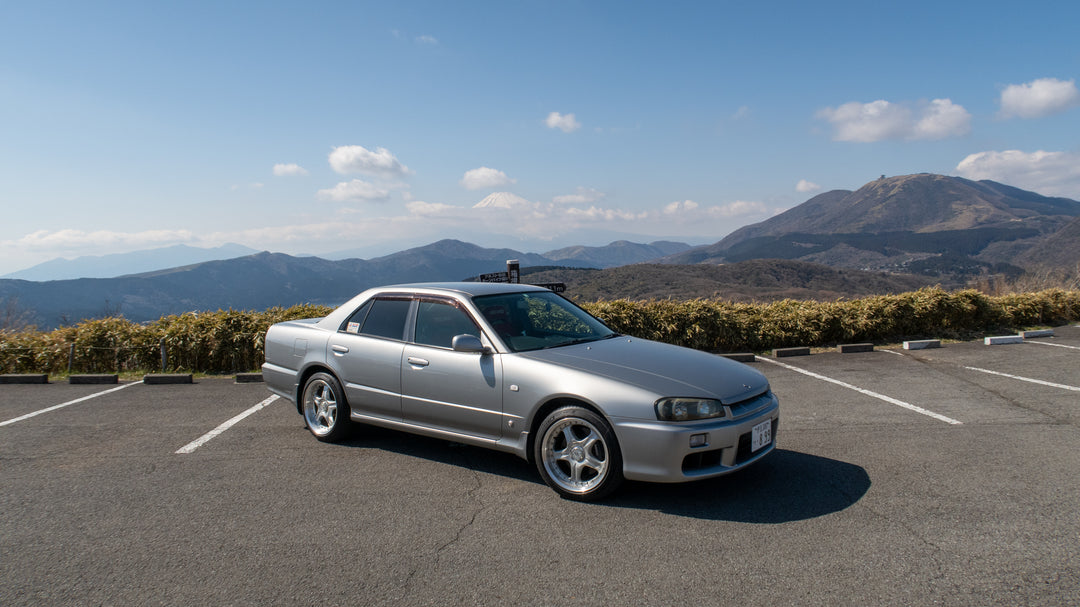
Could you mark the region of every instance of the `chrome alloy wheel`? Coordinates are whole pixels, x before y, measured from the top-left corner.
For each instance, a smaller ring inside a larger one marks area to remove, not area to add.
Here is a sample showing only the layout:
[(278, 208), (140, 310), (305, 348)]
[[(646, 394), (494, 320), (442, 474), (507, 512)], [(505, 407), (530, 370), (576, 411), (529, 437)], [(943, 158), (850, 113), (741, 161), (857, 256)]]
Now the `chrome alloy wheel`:
[(329, 435), (337, 425), (339, 411), (337, 397), (332, 386), (324, 379), (317, 377), (307, 384), (304, 393), (303, 409), (306, 422), (311, 432), (316, 436), (321, 437)]
[(577, 494), (587, 493), (602, 484), (609, 474), (610, 462), (608, 447), (602, 435), (592, 423), (578, 417), (568, 417), (558, 421), (549, 427), (542, 438), (541, 458), (545, 469), (553, 482), (566, 492)]

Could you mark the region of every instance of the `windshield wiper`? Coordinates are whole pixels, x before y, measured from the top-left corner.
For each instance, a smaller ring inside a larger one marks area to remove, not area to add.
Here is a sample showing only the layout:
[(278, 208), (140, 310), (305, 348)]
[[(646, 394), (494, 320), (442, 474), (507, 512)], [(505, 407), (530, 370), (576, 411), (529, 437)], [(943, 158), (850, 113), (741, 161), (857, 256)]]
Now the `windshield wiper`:
[(567, 346), (575, 345), (608, 339), (620, 336), (614, 333), (603, 337), (591, 337), (581, 338), (547, 346), (540, 349), (548, 349)]

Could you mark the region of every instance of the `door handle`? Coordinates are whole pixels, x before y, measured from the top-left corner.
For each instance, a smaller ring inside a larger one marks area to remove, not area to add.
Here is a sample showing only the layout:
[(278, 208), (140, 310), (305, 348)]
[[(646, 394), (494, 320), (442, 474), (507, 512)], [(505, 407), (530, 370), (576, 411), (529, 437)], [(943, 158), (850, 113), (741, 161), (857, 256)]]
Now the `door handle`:
[(349, 348), (345, 346), (337, 345), (332, 345), (332, 349), (335, 354), (344, 354), (349, 352)]
[(428, 360), (416, 357), (409, 356), (407, 360), (410, 365), (424, 367), (430, 364)]

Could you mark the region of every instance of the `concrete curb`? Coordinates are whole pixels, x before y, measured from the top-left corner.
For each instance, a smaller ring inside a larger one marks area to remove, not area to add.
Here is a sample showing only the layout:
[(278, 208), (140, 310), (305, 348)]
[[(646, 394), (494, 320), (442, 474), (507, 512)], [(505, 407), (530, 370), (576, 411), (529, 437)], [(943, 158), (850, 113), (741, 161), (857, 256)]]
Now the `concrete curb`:
[(70, 375), (68, 379), (69, 384), (119, 384), (118, 374), (81, 374), (79, 375)]
[(940, 340), (917, 340), (913, 341), (907, 341), (903, 342), (903, 350), (918, 350), (936, 348), (940, 348), (941, 344)]
[(984, 345), (990, 346), (993, 345), (1003, 345), (1023, 343), (1024, 337), (1020, 335), (1009, 335), (1011, 336), (1006, 336), (984, 337)]
[(793, 347), (789, 348), (781, 348), (773, 350), (773, 356), (777, 358), (799, 356), (807, 356), (811, 354), (811, 350), (810, 347)]
[(48, 384), (48, 374), (4, 374), (0, 376), (0, 384)]
[(1026, 339), (1052, 337), (1054, 336), (1054, 329), (1048, 329), (1046, 330), (1038, 330), (1024, 331), (1020, 332), (1020, 336)]
[(263, 383), (264, 381), (262, 373), (238, 373), (235, 377), (235, 383)]
[(193, 384), (193, 374), (146, 374), (143, 379), (143, 383), (147, 385), (187, 384)]
[(840, 353), (861, 353), (874, 351), (874, 345), (871, 343), (862, 343), (858, 344), (844, 344), (839, 346)]

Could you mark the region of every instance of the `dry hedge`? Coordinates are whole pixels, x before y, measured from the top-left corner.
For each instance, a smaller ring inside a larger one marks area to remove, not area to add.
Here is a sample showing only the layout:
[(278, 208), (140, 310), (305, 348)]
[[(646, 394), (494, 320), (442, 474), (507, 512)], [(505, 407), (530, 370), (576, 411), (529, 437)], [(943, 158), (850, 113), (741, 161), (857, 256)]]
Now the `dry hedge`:
[[(582, 306), (620, 333), (715, 352), (761, 352), (782, 346), (824, 346), (861, 342), (890, 343), (919, 338), (965, 338), (985, 333), (1026, 327), (1054, 325), (1080, 320), (1080, 291), (1055, 289), (1031, 293), (991, 296), (972, 290), (949, 292), (937, 287), (908, 293), (829, 302), (786, 300), (768, 304), (751, 304), (702, 299), (687, 301), (659, 300), (637, 302), (622, 300), (587, 303)], [(285, 320), (325, 316), (331, 309), (324, 306), (300, 305), (289, 308), (273, 308), (262, 312), (225, 310), (168, 316), (149, 324), (137, 324), (118, 317), (93, 320), (47, 332), (32, 330), (0, 333), (0, 373), (131, 372), (152, 370), (221, 373), (255, 370), (262, 364), (265, 332), (271, 324)], [(163, 345), (167, 362), (163, 369), (161, 353)]]

